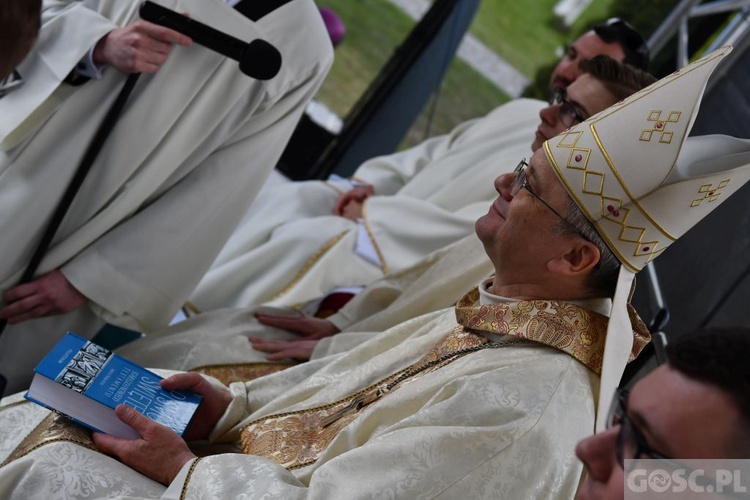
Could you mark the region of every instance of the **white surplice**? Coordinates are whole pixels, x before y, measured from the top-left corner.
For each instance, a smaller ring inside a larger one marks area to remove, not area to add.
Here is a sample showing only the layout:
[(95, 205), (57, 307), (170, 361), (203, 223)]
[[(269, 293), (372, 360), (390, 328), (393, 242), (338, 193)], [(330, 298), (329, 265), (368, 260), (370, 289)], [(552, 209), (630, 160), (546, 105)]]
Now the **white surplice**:
[[(201, 310), (206, 311), (227, 307), (247, 307), (253, 305), (296, 306), (321, 297), (337, 287), (364, 286), (387, 274), (404, 269), (431, 253), (473, 233), (475, 219), (487, 211), (489, 204), (497, 195), (493, 186), (493, 178), (512, 169), (520, 159), (531, 154), (530, 145), (539, 122), (539, 112), (546, 104), (540, 101), (519, 99), (499, 107), (485, 117), (464, 123), (445, 136), (434, 138), (406, 151), (369, 160), (355, 172), (354, 179), (374, 185), (375, 195), (366, 200), (361, 224), (332, 214), (333, 204), (345, 188), (333, 183), (318, 181), (296, 182), (264, 190), (189, 299)], [(361, 239), (365, 239), (374, 249), (363, 256)]]
[[(250, 421), (336, 402), (414, 363), (456, 328), (456, 311), (449, 309), (417, 317), (370, 339), (367, 343), (335, 359), (319, 360), (250, 382), (231, 384), (234, 400), (210, 437), (215, 444), (233, 443), (235, 453), (214, 455), (186, 465), (167, 490), (114, 460), (70, 442), (57, 442), (40, 447), (0, 469), (0, 493), (28, 497), (63, 498), (115, 496), (179, 498), (182, 492), (190, 498), (258, 498), (269, 494), (279, 498), (370, 498), (376, 494), (396, 498), (573, 498), (583, 468), (573, 454), (576, 442), (593, 432), (598, 376), (576, 359), (553, 348), (531, 343), (472, 352), (449, 364), (413, 380), (362, 410), (353, 420), (336, 434), (314, 463), (291, 470), (259, 456), (240, 454), (236, 444), (242, 427)], [(5, 457), (45, 414), (43, 410), (31, 409), (27, 404), (9, 405), (14, 400), (7, 397), (0, 409), (1, 428), (14, 430), (0, 441), (0, 461)]]
[[(302, 112), (324, 78), (332, 62), (332, 48), (313, 0), (293, 0), (253, 23), (220, 0), (160, 0), (162, 4), (243, 40), (265, 39), (283, 55), (279, 74), (267, 82), (243, 76), (235, 62), (200, 46), (175, 47), (164, 66), (154, 75), (142, 75), (118, 122), (99, 155), (40, 266), (38, 275), (57, 268), (92, 304), (67, 315), (30, 321), (7, 329), (0, 342), (0, 365), (12, 388), (22, 388), (37, 360), (68, 330), (91, 337), (104, 320), (127, 327), (146, 330), (165, 326), (203, 275), (245, 212), (279, 157)], [(36, 47), (20, 67), (27, 84), (0, 102), (0, 248), (4, 264), (0, 272), (0, 289), (7, 290), (16, 284), (51, 213), (97, 127), (126, 78), (113, 68), (105, 68), (103, 78), (74, 87), (60, 82), (102, 35), (137, 18), (138, 1), (89, 0), (81, 1), (48, 1), (44, 3), (44, 21)]]

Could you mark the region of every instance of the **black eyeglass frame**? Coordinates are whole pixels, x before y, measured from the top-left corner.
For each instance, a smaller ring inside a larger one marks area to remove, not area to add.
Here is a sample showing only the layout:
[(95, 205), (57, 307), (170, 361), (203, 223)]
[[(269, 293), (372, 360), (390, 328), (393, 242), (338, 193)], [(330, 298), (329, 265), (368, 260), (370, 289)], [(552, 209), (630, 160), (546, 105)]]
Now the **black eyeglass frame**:
[[(567, 94), (564, 88), (555, 88), (553, 94), (550, 104), (554, 106), (560, 106), (559, 116), (559, 120), (565, 127), (569, 128), (586, 120), (567, 99)], [(564, 117), (568, 119), (563, 119)]]
[(587, 241), (591, 241), (581, 231), (544, 200), (539, 195), (533, 191), (528, 183), (528, 179), (525, 172), (528, 164), (524, 157), (513, 171), (515, 173), (515, 177), (511, 183), (510, 190), (510, 194), (514, 197), (519, 193), (522, 188), (529, 192), (534, 197), (561, 219), (580, 236)]
[(614, 396), (606, 421), (606, 428), (610, 429), (616, 426), (620, 425), (616, 443), (615, 454), (620, 467), (624, 470), (624, 451), (626, 439), (631, 440), (635, 447), (635, 452), (632, 457), (628, 457), (628, 459), (637, 459), (644, 456), (655, 459), (674, 461), (675, 460), (655, 450), (648, 445), (645, 438), (635, 426), (628, 414), (627, 409), (627, 404), (629, 391), (618, 387)]

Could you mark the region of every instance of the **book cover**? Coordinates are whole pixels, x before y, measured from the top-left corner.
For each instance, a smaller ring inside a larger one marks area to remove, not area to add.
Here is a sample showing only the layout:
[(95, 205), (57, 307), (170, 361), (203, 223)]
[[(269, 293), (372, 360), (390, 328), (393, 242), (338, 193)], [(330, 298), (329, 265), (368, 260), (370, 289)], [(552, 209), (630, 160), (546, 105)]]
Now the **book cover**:
[(35, 375), (25, 397), (29, 400), (65, 415), (94, 430), (129, 439), (140, 437), (137, 432), (119, 420), (114, 413), (114, 408), (119, 404), (125, 404), (182, 435), (201, 401), (202, 397), (189, 391), (166, 391), (158, 385), (162, 378), (140, 366), (100, 346), (68, 332), (35, 369)]

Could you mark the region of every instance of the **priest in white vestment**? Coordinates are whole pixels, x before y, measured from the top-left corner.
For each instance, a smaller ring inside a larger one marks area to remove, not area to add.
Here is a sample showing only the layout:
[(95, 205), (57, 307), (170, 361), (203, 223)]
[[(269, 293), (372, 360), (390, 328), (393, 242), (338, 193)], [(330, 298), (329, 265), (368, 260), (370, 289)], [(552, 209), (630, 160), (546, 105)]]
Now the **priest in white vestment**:
[[(402, 323), (336, 359), (313, 362), (252, 381), (221, 388), (195, 373), (177, 374), (164, 382), (165, 389), (192, 388), (205, 398), (185, 437), (209, 440), (191, 448), (176, 434), (121, 404), (116, 413), (141, 434), (140, 440), (124, 440), (96, 433), (93, 437), (13, 395), (0, 405), (0, 428), (10, 430), (0, 441), (0, 492), (16, 497), (241, 498), (367, 498), (377, 495), (399, 498), (572, 498), (580, 482), (581, 466), (572, 453), (575, 442), (601, 424), (626, 360), (636, 356), (650, 335), (626, 302), (634, 273), (750, 179), (750, 142), (717, 135), (686, 140), (707, 78), (728, 50), (723, 48), (551, 140), (513, 173), (502, 175), (494, 182), (499, 195), (475, 227), (495, 268), (495, 275), (464, 296), (453, 309), (431, 313)], [(623, 216), (642, 227), (647, 240), (635, 241), (621, 231)], [(575, 182), (582, 172), (602, 181), (595, 190), (589, 182)], [(663, 107), (673, 114), (654, 120), (645, 136), (643, 127)], [(623, 198), (620, 189), (628, 189), (633, 199)]]
[[(308, 303), (322, 298), (334, 290), (354, 291), (384, 276), (412, 265), (431, 253), (471, 234), (474, 222), (493, 198), (492, 179), (504, 169), (512, 168), (515, 158), (526, 157), (543, 142), (566, 128), (548, 116), (537, 117), (547, 104), (539, 100), (518, 99), (497, 108), (485, 117), (465, 122), (444, 136), (433, 138), (403, 152), (371, 159), (360, 166), (350, 179), (296, 182), (264, 189), (214, 263), (190, 296), (190, 303), (203, 312), (226, 307), (246, 307), (262, 304), (273, 306), (316, 307)], [(553, 72), (550, 88), (564, 89), (580, 75), (579, 61), (598, 55), (607, 55), (619, 61), (629, 60), (627, 47), (621, 41), (601, 38), (596, 28), (578, 39)]]
[[(332, 49), (316, 5), (310, 0), (283, 2), (256, 21), (246, 18), (222, 0), (162, 0), (162, 4), (242, 40), (264, 39), (280, 50), (282, 61), (280, 72), (267, 82), (250, 78), (240, 72), (238, 63), (199, 45), (176, 46), (156, 74), (142, 76), (39, 267), (37, 282), (51, 275), (60, 277), (89, 303), (64, 315), (30, 320), (7, 328), (0, 340), (0, 366), (15, 390), (27, 385), (34, 365), (67, 329), (91, 337), (105, 321), (142, 331), (166, 326), (218, 254), (277, 161), (306, 104), (322, 82), (332, 62)], [(125, 80), (125, 74), (112, 67), (104, 68), (101, 78), (74, 87), (62, 81), (102, 36), (137, 19), (139, 1), (48, 1), (44, 3), (44, 21), (37, 44), (18, 69), (26, 83), (0, 101), (0, 222), (3, 262), (0, 284), (6, 302), (4, 312), (31, 299), (12, 293), (50, 216), (95, 131)]]
[[(263, 346), (248, 344), (247, 337), (271, 340), (288, 340), (296, 337), (291, 332), (259, 326), (251, 316), (256, 310), (243, 309), (235, 312), (221, 310), (208, 312), (164, 330), (152, 332), (122, 348), (121, 354), (147, 366), (184, 370), (218, 364), (259, 362), (264, 360)], [(506, 164), (526, 155), (524, 151), (516, 151), (517, 147), (501, 147), (506, 135), (518, 139), (518, 131), (525, 128), (505, 125), (510, 108), (521, 110), (528, 105), (521, 100), (504, 105), (487, 117), (467, 127), (464, 134), (457, 133), (451, 140), (441, 138), (405, 153), (372, 161), (382, 166), (386, 163), (401, 164), (398, 160), (402, 155), (431, 156), (433, 161), (417, 177), (425, 177), (415, 184), (428, 192), (427, 185), (444, 185), (442, 192), (463, 192), (466, 200), (476, 199), (469, 194), (488, 199), (492, 180), (487, 177), (490, 172), (501, 173), (509, 169)], [(531, 148), (538, 149), (543, 139), (557, 134), (581, 120), (598, 112), (653, 82), (654, 78), (643, 72), (624, 66), (609, 58), (598, 57), (582, 64), (583, 74), (567, 88), (565, 96), (561, 95), (539, 113), (542, 120)], [(382, 331), (404, 319), (452, 305), (472, 286), (491, 271), (491, 266), (481, 250), (476, 248), (473, 255), (460, 255), (453, 264), (464, 271), (460, 275), (452, 269), (450, 283), (439, 277), (446, 285), (437, 297), (431, 298), (431, 308), (409, 310), (410, 315), (388, 324), (366, 326), (364, 331)], [(313, 266), (320, 278), (317, 282), (336, 282), (344, 271), (348, 278), (363, 279), (347, 265), (349, 258), (332, 249), (324, 257), (329, 264)], [(268, 275), (284, 271), (289, 253), (304, 247), (301, 241), (326, 232), (322, 229), (309, 233), (301, 229), (298, 234), (289, 236), (300, 240), (300, 245), (283, 246), (275, 250), (263, 267)], [(421, 236), (411, 240), (398, 231), (393, 231), (389, 238), (401, 245), (422, 241), (425, 249), (449, 234), (434, 227), (416, 223), (407, 225), (409, 230), (417, 225), (427, 232), (438, 231), (431, 237)], [(415, 198), (399, 195), (387, 197), (372, 197), (366, 201), (381, 200), (392, 208), (401, 207), (405, 212), (399, 216), (395, 213), (386, 218), (397, 226), (411, 216), (420, 217), (406, 208)], [(368, 301), (358, 300), (367, 310), (382, 300), (369, 293)], [(316, 287), (301, 285), (309, 281), (303, 280), (293, 288), (310, 294)], [(439, 174), (450, 171), (462, 173), (449, 182)], [(488, 201), (467, 203), (478, 211), (481, 206), (485, 212)], [(227, 280), (246, 278), (241, 268), (236, 270)], [(259, 224), (272, 219), (272, 214), (261, 217), (251, 217)], [(354, 224), (346, 218), (330, 216), (325, 219)], [(283, 197), (280, 202), (282, 212), (289, 198)], [(448, 145), (451, 150), (427, 155), (443, 148)], [(258, 254), (254, 251), (242, 256), (241, 260)], [(274, 245), (266, 242), (259, 248), (268, 249)], [(517, 115), (515, 123), (529, 122)], [(364, 262), (357, 256), (345, 251), (353, 256), (354, 262)], [(254, 269), (261, 264), (248, 263), (248, 267)], [(273, 237), (272, 242), (280, 242), (284, 239)], [(309, 189), (301, 189), (298, 193), (309, 193)], [(465, 212), (462, 217), (473, 213), (473, 209)], [(482, 214), (476, 213), (473, 222)], [(459, 235), (453, 234), (446, 242)], [(335, 248), (345, 248), (336, 243)], [(245, 288), (257, 288), (251, 284)]]

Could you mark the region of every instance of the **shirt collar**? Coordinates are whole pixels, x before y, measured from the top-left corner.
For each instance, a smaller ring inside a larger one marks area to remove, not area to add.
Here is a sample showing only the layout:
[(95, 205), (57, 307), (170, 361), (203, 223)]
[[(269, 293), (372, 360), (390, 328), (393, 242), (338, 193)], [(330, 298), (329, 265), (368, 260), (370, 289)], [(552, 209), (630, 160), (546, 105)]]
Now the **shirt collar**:
[[(480, 296), (479, 301), (480, 305), (484, 305), (504, 303), (518, 302), (518, 299), (495, 295), (490, 291), (493, 283), (493, 276), (483, 280), (478, 286)], [(610, 298), (590, 298), (592, 299), (570, 300), (564, 301), (566, 302), (577, 305), (590, 311), (598, 313), (609, 318), (610, 311), (612, 306), (612, 302)]]

